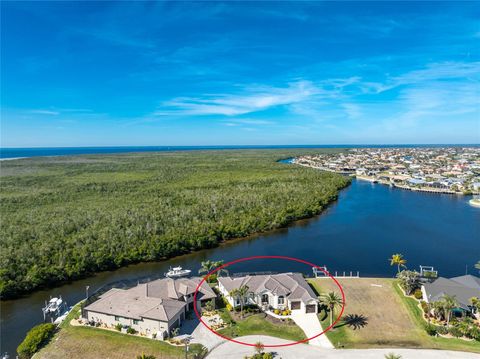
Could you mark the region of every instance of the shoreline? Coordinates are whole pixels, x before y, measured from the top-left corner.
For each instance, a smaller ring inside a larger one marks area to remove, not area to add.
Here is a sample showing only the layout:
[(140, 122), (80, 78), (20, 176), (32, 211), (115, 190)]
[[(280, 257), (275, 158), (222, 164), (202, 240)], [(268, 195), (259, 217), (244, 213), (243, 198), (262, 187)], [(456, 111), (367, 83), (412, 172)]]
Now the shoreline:
[(131, 262), (117, 267), (109, 268), (99, 271), (95, 271), (91, 273), (86, 273), (73, 279), (58, 282), (51, 285), (50, 286), (38, 287), (32, 290), (24, 292), (19, 292), (18, 295), (4, 297), (0, 297), (0, 303), (3, 302), (14, 301), (23, 298), (27, 298), (34, 293), (45, 290), (49, 290), (61, 287), (83, 279), (94, 277), (98, 274), (111, 271), (112, 272), (133, 265), (139, 265), (149, 263), (162, 263), (173, 259), (177, 259), (197, 253), (217, 248), (238, 242), (255, 238), (263, 235), (280, 231), (303, 221), (307, 221), (321, 215), (324, 211), (328, 209), (331, 204), (337, 201), (339, 192), (350, 186), (351, 182), (350, 180), (344, 187), (339, 188), (337, 193), (320, 211), (309, 216), (300, 217), (289, 220), (283, 225), (278, 227), (265, 230), (256, 231), (246, 236), (232, 238), (224, 240), (218, 241), (216, 245), (212, 247), (208, 247), (194, 250), (158, 260)]
[[(305, 167), (319, 170), (343, 175), (347, 175), (358, 180), (363, 181), (379, 184), (391, 187), (414, 192), (420, 192), (438, 194), (443, 194), (464, 196), (468, 196), (480, 194), (478, 193), (466, 194), (462, 192), (457, 192), (444, 189), (436, 189), (428, 187), (413, 187), (392, 183), (369, 176), (362, 176), (356, 175), (352, 172), (342, 172), (333, 170), (325, 167), (315, 166), (305, 164), (297, 163), (294, 159), (289, 163)], [(471, 204), (476, 207), (476, 206), (480, 207), (480, 203), (478, 204)]]

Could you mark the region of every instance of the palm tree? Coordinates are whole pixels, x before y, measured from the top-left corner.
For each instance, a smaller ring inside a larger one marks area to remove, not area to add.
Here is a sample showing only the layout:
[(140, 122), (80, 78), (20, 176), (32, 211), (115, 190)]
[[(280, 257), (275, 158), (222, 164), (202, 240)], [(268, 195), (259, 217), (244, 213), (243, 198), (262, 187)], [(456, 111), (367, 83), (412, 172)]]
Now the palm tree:
[[(208, 260), (206, 261), (202, 261), (201, 263), (201, 267), (198, 272), (199, 274), (204, 273), (209, 273), (223, 264), (224, 262), (223, 260), (219, 261), (214, 261)], [(223, 272), (227, 273), (227, 271), (223, 269), (221, 269), (216, 273), (219, 274)], [(212, 276), (207, 277), (207, 282), (211, 283), (210, 282)]]
[(243, 307), (246, 301), (246, 299), (249, 293), (249, 288), (247, 285), (243, 285), (238, 288), (233, 290), (229, 293), (232, 298), (238, 298), (240, 305), (241, 316), (243, 319)]
[(261, 355), (263, 351), (265, 346), (264, 345), (263, 343), (259, 341), (260, 342), (256, 342), (254, 348), (255, 352), (259, 355)]
[(319, 297), (321, 303), (329, 308), (330, 314), (330, 327), (333, 323), (333, 316), (335, 308), (339, 307), (339, 306), (343, 305), (343, 303), (342, 299), (337, 293), (333, 292), (329, 292), (328, 294), (324, 294)]
[(385, 354), (384, 357), (386, 359), (400, 359), (402, 358), (401, 355), (396, 354), (392, 353), (387, 353), (389, 354)]
[(458, 303), (454, 296), (448, 295), (446, 294), (442, 296), (443, 307), (445, 311), (446, 318), (447, 324), (446, 322), (448, 328), (449, 325), (450, 318), (451, 316), (452, 310), (458, 306)]
[(407, 264), (406, 258), (405, 260), (403, 256), (404, 255), (396, 253), (398, 254), (393, 254), (389, 260), (390, 260), (390, 265), (392, 266), (397, 265), (397, 270), (399, 274), (400, 272), (400, 267), (402, 267), (406, 268), (406, 262)]
[(136, 359), (156, 359), (156, 357), (152, 355), (147, 355), (143, 353), (142, 354), (137, 356)]

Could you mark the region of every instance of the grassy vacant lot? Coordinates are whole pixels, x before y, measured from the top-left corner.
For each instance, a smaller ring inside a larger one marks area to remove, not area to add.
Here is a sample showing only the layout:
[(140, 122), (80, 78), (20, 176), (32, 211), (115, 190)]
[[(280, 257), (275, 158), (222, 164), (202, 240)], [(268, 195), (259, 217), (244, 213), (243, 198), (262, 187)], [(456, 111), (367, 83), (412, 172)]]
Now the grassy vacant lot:
[(7, 161), (1, 163), (0, 212), (2, 223), (0, 230), (0, 295), (6, 299), (37, 288), (88, 275), (96, 271), (112, 269), (134, 262), (159, 260), (201, 249), (215, 246), (222, 241), (284, 226), (295, 220), (312, 216), (322, 211), (328, 203), (335, 199), (339, 189), (347, 185), (350, 180), (339, 175), (276, 162), (280, 159), (314, 151), (316, 150), (259, 150), (151, 153), (38, 158)]
[[(450, 339), (430, 337), (424, 330), (424, 323), (421, 318), (421, 312), (414, 299), (404, 297), (393, 279), (365, 278), (358, 279), (338, 279), (344, 290), (346, 298), (346, 306), (342, 322), (336, 325), (335, 329), (327, 332), (327, 336), (336, 347), (355, 348), (391, 347), (428, 348), (480, 352), (480, 343), (474, 341), (470, 342), (458, 339)], [(338, 288), (333, 281), (326, 279), (315, 279), (309, 281), (319, 293), (334, 291), (339, 292)], [(329, 319), (321, 315), (323, 327), (329, 326)], [(350, 317), (350, 325), (345, 322)]]
[[(71, 358), (94, 359), (103, 358), (134, 359), (139, 354), (153, 355), (158, 359), (176, 359), (184, 358), (184, 351), (183, 347), (175, 347), (160, 341), (128, 335), (106, 330), (87, 327), (75, 327), (68, 324), (78, 310), (77, 307), (62, 324), (60, 331), (58, 332), (48, 345), (35, 355), (35, 359), (60, 359)], [(189, 358), (201, 350), (201, 345), (195, 344), (191, 346)]]
[[(302, 340), (306, 338), (304, 333), (297, 325), (293, 324), (273, 323), (265, 319), (265, 313), (252, 315), (236, 322), (229, 327), (219, 331), (219, 333), (227, 337), (232, 338), (248, 335), (266, 335), (280, 338), (295, 341)], [(227, 311), (223, 311), (222, 318), (227, 321), (231, 318)]]

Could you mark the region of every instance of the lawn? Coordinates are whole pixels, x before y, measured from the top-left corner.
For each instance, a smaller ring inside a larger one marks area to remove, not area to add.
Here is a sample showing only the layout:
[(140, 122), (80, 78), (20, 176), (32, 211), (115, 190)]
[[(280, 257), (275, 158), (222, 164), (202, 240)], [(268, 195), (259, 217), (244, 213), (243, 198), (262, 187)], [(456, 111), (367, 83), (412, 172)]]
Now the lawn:
[[(41, 350), (35, 355), (35, 359), (55, 359), (74, 358), (91, 359), (104, 358), (133, 359), (142, 354), (153, 355), (158, 359), (169, 359), (184, 358), (184, 348), (171, 346), (167, 343), (146, 338), (128, 335), (102, 329), (87, 327), (74, 327), (69, 324), (70, 320), (78, 313), (78, 308), (75, 308), (67, 319), (61, 326), (60, 330), (46, 347)], [(201, 346), (197, 344), (193, 344), (189, 353), (189, 358), (193, 358), (193, 355), (201, 350)]]
[[(466, 341), (459, 339), (451, 339), (430, 337), (425, 331), (420, 309), (418, 308), (414, 299), (404, 297), (393, 279), (373, 278), (361, 278), (357, 279), (338, 279), (344, 290), (346, 298), (346, 305), (342, 323), (336, 325), (335, 329), (327, 332), (327, 336), (336, 347), (353, 348), (376, 348), (387, 347), (428, 348), (480, 352), (480, 343)], [(317, 292), (322, 293), (333, 291), (338, 291), (338, 287), (330, 280), (326, 279), (309, 280)], [(329, 320), (325, 313), (321, 313), (322, 326), (326, 328), (329, 324)], [(344, 321), (350, 316), (350, 325)]]
[[(306, 339), (304, 332), (295, 324), (291, 324), (273, 323), (265, 319), (265, 314), (263, 313), (247, 316), (245, 319), (235, 322), (230, 326), (219, 331), (219, 333), (227, 337), (232, 338), (248, 335), (266, 335), (280, 338), (295, 341)], [(231, 318), (227, 310), (222, 310), (221, 316), (223, 320), (228, 322)]]

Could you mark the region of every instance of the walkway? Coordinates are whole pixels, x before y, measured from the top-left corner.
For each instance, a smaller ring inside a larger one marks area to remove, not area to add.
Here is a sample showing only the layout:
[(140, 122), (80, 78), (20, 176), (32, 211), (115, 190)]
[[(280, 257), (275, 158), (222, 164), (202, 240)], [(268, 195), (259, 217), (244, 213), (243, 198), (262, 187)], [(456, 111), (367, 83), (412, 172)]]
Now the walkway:
[(191, 343), (199, 343), (206, 347), (209, 351), (211, 350), (226, 340), (213, 333), (208, 329), (196, 318), (184, 321), (181, 327), (180, 335), (190, 335), (192, 338)]
[[(346, 349), (326, 349), (304, 344), (299, 344), (291, 346), (285, 347), (266, 348), (265, 351), (271, 352), (275, 352), (275, 358), (290, 359), (316, 359), (320, 358), (325, 359), (376, 359), (383, 358), (385, 354), (390, 353), (401, 355), (403, 359), (479, 359), (479, 355), (471, 353), (435, 350), (411, 349)], [(228, 341), (217, 346), (207, 357), (209, 359), (242, 359), (247, 355), (251, 355), (255, 352), (253, 347), (238, 344)], [(245, 342), (253, 344), (259, 341), (266, 345), (271, 345), (291, 343), (291, 341), (265, 336), (243, 336), (235, 339)]]
[[(319, 334), (323, 331), (320, 322), (316, 313), (306, 313), (299, 311), (292, 311), (291, 317), (296, 324), (302, 329), (308, 338), (312, 337)], [(323, 334), (309, 341), (310, 345), (328, 349), (333, 349), (334, 347), (330, 341), (325, 334)]]

